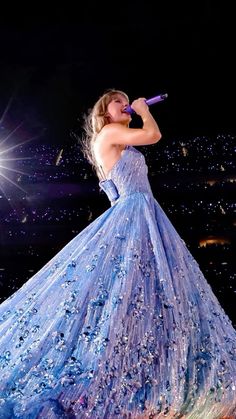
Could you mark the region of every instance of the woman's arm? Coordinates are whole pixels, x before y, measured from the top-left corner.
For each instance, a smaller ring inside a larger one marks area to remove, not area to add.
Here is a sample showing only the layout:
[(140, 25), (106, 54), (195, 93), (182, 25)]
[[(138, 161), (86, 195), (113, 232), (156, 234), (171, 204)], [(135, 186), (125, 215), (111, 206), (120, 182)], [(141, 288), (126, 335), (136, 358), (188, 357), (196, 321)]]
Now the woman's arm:
[(106, 142), (107, 145), (124, 144), (137, 146), (144, 145), (153, 144), (157, 142), (161, 139), (161, 133), (157, 124), (150, 112), (148, 106), (145, 102), (145, 99), (141, 98), (134, 101), (131, 105), (135, 112), (142, 118), (143, 124), (142, 128), (130, 128), (119, 123), (112, 123), (105, 125), (99, 134), (99, 141)]

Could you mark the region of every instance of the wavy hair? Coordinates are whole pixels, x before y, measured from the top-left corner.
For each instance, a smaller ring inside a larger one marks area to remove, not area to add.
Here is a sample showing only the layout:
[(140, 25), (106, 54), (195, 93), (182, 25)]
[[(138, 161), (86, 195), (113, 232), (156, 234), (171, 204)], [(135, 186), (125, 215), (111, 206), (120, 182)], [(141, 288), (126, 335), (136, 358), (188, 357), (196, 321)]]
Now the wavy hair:
[(102, 178), (101, 173), (96, 161), (94, 153), (93, 146), (96, 137), (100, 132), (105, 125), (109, 124), (109, 121), (106, 115), (108, 105), (115, 96), (119, 94), (125, 97), (129, 101), (127, 94), (122, 91), (114, 89), (107, 89), (104, 93), (97, 101), (93, 107), (93, 108), (89, 110), (87, 114), (84, 115), (84, 122), (83, 127), (84, 133), (82, 137), (81, 143), (82, 149), (84, 156), (89, 162), (92, 166), (98, 177), (100, 179)]

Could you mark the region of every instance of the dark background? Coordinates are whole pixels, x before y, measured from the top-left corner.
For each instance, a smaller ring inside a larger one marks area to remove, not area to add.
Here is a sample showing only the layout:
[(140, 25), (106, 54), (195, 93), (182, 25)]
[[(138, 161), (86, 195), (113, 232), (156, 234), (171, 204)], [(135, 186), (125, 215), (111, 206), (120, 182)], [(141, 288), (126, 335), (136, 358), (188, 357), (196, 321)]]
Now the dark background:
[[(153, 2), (139, 2), (91, 3), (59, 6), (18, 4), (2, 8), (0, 18), (1, 49), (0, 54), (0, 215), (1, 222), (0, 275), (1, 297), (2, 301), (28, 279), (85, 226), (109, 207), (109, 202), (99, 190), (97, 180), (89, 164), (84, 160), (78, 140), (81, 136), (83, 115), (106, 89), (113, 87), (127, 92), (131, 101), (140, 96), (148, 98), (161, 93), (168, 93), (168, 98), (163, 102), (152, 106), (152, 112), (160, 127), (162, 134), (161, 142), (153, 146), (140, 148), (147, 160), (151, 184), (156, 197), (196, 258), (229, 316), (236, 323), (234, 311), (235, 297), (235, 147), (236, 125), (234, 100), (236, 91), (235, 76), (235, 29), (234, 14), (227, 4), (210, 1), (191, 3), (177, 2), (161, 4)], [(134, 116), (133, 124), (140, 121)], [(208, 239), (207, 246), (202, 245)]]
[(188, 134), (204, 134), (226, 130), (235, 130), (235, 115), (233, 103), (235, 96), (235, 75), (234, 52), (235, 42), (234, 15), (228, 5), (211, 1), (186, 3), (182, 2), (166, 2), (164, 6), (158, 3), (133, 1), (125, 3), (120, 2), (114, 3), (86, 2), (76, 6), (58, 6), (53, 8), (37, 9), (35, 5), (27, 6), (21, 3), (6, 12), (2, 9), (0, 18), (1, 54), (1, 106), (5, 106), (9, 98), (13, 95), (18, 106), (18, 112), (32, 124), (40, 124), (49, 131), (44, 140), (52, 142), (64, 142), (69, 130), (85, 110), (94, 103), (98, 96), (107, 88), (114, 87), (127, 91), (131, 100), (139, 96), (150, 97), (166, 91), (169, 95), (168, 103), (161, 110), (156, 107), (155, 112), (165, 135)]

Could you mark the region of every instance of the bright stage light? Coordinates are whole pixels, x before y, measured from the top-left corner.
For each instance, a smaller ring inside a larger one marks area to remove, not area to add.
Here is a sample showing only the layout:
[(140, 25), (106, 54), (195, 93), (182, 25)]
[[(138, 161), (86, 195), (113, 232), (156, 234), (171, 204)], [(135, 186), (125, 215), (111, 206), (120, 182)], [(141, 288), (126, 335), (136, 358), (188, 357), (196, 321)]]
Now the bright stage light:
[(32, 159), (29, 157), (12, 157), (13, 151), (20, 147), (22, 145), (26, 143), (24, 142), (11, 146), (4, 146), (7, 138), (9, 138), (14, 131), (5, 138), (0, 138), (0, 189), (4, 191), (5, 187), (7, 187), (7, 183), (13, 185), (18, 189), (25, 193), (27, 192), (16, 182), (20, 182), (20, 178), (18, 177), (17, 181), (11, 176), (15, 174), (20, 174), (28, 176), (28, 173), (15, 167), (14, 163), (18, 161), (22, 161), (28, 159)]
[(16, 134), (22, 124), (20, 124), (12, 130), (8, 132), (1, 124), (0, 127), (0, 190), (5, 196), (8, 201), (11, 200), (10, 196), (14, 198), (16, 191), (21, 192), (24, 196), (28, 193), (20, 184), (22, 180), (22, 176), (28, 177), (29, 175), (22, 167), (24, 161), (33, 159), (32, 157), (24, 156), (19, 156), (18, 152), (16, 156), (16, 150), (21, 153), (23, 145), (27, 143), (33, 139), (31, 138), (24, 141), (19, 141)]

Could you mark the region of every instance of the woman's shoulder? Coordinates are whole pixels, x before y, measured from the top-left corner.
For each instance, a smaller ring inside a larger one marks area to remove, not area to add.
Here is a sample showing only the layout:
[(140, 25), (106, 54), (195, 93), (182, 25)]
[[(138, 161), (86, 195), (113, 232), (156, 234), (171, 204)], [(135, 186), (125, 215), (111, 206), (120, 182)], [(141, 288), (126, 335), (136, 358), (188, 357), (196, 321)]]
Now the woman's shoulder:
[(105, 125), (96, 137), (96, 142), (102, 146), (104, 144), (105, 147), (113, 146), (121, 144), (124, 144), (125, 135), (127, 128), (118, 123), (111, 123), (106, 125)]
[[(93, 144), (94, 150), (99, 151), (97, 152), (109, 150), (114, 147), (114, 144), (113, 144), (109, 141), (108, 140), (109, 137), (108, 137), (101, 132), (95, 137)], [(104, 129), (103, 127), (102, 131)]]

